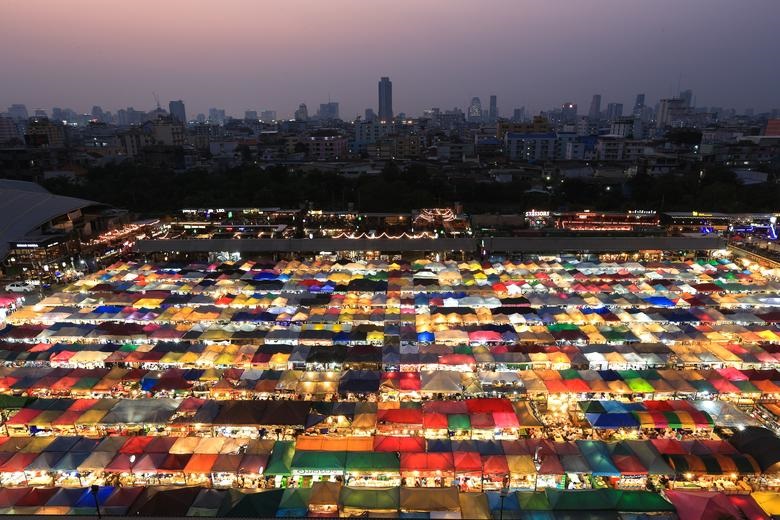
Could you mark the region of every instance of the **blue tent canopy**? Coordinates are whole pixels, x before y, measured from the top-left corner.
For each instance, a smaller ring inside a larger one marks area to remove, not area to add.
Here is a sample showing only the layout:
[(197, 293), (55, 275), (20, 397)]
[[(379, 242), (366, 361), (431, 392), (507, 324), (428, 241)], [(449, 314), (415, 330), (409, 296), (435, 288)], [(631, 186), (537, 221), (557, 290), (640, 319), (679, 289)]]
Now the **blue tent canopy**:
[(630, 413), (586, 413), (586, 418), (594, 428), (605, 429), (632, 428), (639, 428), (639, 423), (634, 415)]
[(620, 476), (620, 472), (613, 463), (607, 447), (603, 442), (590, 440), (577, 440), (576, 443), (579, 448), (581, 453), (592, 470), (593, 475), (598, 476)]

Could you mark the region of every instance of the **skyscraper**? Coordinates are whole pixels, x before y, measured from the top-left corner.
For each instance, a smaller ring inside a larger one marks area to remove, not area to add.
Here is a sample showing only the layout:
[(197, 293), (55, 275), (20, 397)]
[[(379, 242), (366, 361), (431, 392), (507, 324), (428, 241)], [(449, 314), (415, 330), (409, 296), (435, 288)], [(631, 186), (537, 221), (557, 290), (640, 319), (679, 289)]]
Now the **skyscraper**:
[(601, 111), (601, 94), (594, 94), (591, 102), (589, 110), (588, 117), (593, 120), (599, 119)]
[(225, 109), (209, 108), (208, 121), (214, 124), (223, 124), (226, 118)]
[(525, 107), (520, 107), (522, 108), (515, 108), (513, 112), (512, 121), (515, 122), (523, 122), (525, 119)]
[(656, 127), (661, 130), (667, 126), (672, 126), (674, 122), (680, 120), (686, 111), (687, 107), (684, 100), (679, 98), (671, 98), (667, 99), (660, 99), (658, 111), (656, 118)]
[(364, 120), (367, 121), (373, 121), (376, 119), (376, 115), (373, 109), (371, 108), (366, 108), (364, 114)]
[(12, 104), (8, 109), (8, 115), (13, 119), (19, 121), (26, 121), (29, 117), (27, 109), (24, 104)]
[(489, 122), (495, 122), (498, 118), (497, 99), (497, 95), (491, 95), (489, 103)]
[(610, 103), (607, 105), (606, 116), (607, 121), (613, 121), (618, 118), (622, 117), (623, 111), (623, 103)]
[(305, 103), (300, 103), (298, 110), (295, 111), (294, 117), (295, 121), (307, 121), (309, 117), (308, 116), (308, 111), (307, 107)]
[(184, 102), (181, 99), (176, 101), (169, 101), (169, 114), (175, 119), (182, 123), (186, 123), (187, 121)]
[(378, 115), (380, 120), (385, 121), (389, 121), (393, 119), (392, 94), (392, 83), (389, 79), (389, 77), (381, 77), (381, 78), (378, 84)]
[(91, 114), (92, 118), (98, 121), (103, 121), (104, 115), (104, 113), (101, 106), (94, 105), (91, 110)]
[(326, 120), (332, 120), (339, 119), (339, 103), (330, 101), (327, 103), (320, 104), (318, 114), (319, 119)]
[(276, 121), (277, 117), (276, 111), (274, 110), (265, 110), (260, 113), (260, 118), (263, 122), (267, 122)]
[(563, 123), (573, 123), (576, 121), (578, 108), (576, 103), (567, 102), (562, 105), (562, 109), (561, 115)]
[(477, 123), (482, 122), (482, 114), (481, 101), (479, 97), (473, 97), (467, 111), (467, 118), (468, 122), (473, 123)]
[(643, 93), (639, 93), (641, 94), (637, 94), (634, 107), (633, 109), (635, 113), (636, 112), (641, 109), (644, 108), (645, 104), (645, 94)]
[(691, 89), (687, 89), (679, 93), (679, 99), (683, 100), (684, 103), (686, 107), (692, 107), (693, 105), (693, 93)]

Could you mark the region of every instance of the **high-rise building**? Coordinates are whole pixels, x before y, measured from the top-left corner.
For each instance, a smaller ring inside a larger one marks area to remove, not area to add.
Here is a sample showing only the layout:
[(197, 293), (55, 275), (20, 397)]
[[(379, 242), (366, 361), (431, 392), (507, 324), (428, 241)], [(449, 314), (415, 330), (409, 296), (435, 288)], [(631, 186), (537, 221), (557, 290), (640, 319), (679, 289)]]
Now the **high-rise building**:
[(641, 110), (645, 105), (645, 94), (643, 93), (639, 93), (641, 94), (637, 94), (633, 110), (634, 111), (634, 115), (636, 115), (636, 112)]
[(525, 119), (525, 107), (520, 107), (522, 108), (515, 108), (513, 112), (512, 121), (513, 122), (523, 122)]
[(29, 117), (27, 109), (24, 104), (12, 104), (8, 109), (8, 115), (13, 119), (19, 121), (26, 121)]
[(91, 111), (91, 115), (94, 120), (99, 121), (99, 122), (104, 120), (104, 113), (102, 107), (96, 105), (92, 107)]
[(244, 115), (244, 119), (248, 121), (256, 121), (259, 119), (258, 116), (258, 112), (254, 110), (246, 110)]
[(223, 124), (226, 118), (225, 109), (209, 108), (208, 122), (216, 124)]
[(330, 101), (327, 103), (320, 104), (318, 114), (318, 118), (325, 120), (334, 120), (339, 119), (339, 103)]
[(563, 123), (566, 124), (574, 123), (576, 121), (578, 108), (576, 103), (567, 102), (562, 105), (561, 112), (561, 118)]
[(601, 94), (594, 94), (589, 108), (588, 117), (593, 120), (599, 119), (601, 111)]
[(12, 118), (8, 117), (4, 117), (0, 116), (0, 144), (7, 143), (13, 140), (20, 139), (20, 135), (16, 124)]
[(481, 101), (479, 97), (473, 97), (467, 111), (467, 121), (470, 123), (477, 123), (482, 122), (482, 112)]
[(393, 119), (392, 92), (392, 83), (389, 79), (389, 77), (381, 77), (381, 78), (378, 84), (378, 116), (381, 121), (389, 121)]
[(606, 111), (606, 119), (611, 122), (618, 118), (622, 117), (623, 111), (623, 103), (608, 103)]
[(682, 118), (687, 108), (686, 102), (680, 98), (660, 99), (656, 120), (656, 127), (660, 129), (673, 125), (674, 122)]
[(269, 122), (276, 121), (277, 119), (277, 114), (275, 110), (265, 110), (260, 113), (260, 119), (265, 122)]
[(498, 118), (497, 99), (497, 95), (491, 95), (489, 102), (489, 112), (488, 116), (489, 122), (495, 122)]
[(177, 100), (175, 101), (169, 101), (169, 115), (178, 121), (186, 124), (187, 122), (185, 107), (183, 100)]
[(39, 148), (61, 148), (65, 146), (65, 134), (64, 125), (58, 122), (53, 122), (46, 118), (38, 118), (30, 120), (25, 133), (25, 141), (28, 146)]
[(367, 121), (373, 121), (377, 118), (376, 114), (372, 108), (366, 108), (364, 114), (364, 120)]
[(308, 111), (307, 107), (305, 103), (301, 103), (296, 111), (295, 110), (294, 117), (295, 121), (307, 121), (309, 117), (308, 115)]
[(206, 121), (206, 115), (202, 113), (198, 113), (196, 116), (196, 121), (199, 123), (205, 123)]
[(693, 92), (690, 88), (685, 90), (680, 92), (679, 97), (682, 100), (686, 107), (693, 107)]

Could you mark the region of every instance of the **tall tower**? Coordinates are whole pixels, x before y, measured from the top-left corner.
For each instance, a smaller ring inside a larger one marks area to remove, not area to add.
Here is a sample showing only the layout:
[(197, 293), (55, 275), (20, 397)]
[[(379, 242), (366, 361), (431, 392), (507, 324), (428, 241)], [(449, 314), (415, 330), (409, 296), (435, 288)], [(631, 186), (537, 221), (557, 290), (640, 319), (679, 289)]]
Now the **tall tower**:
[(183, 100), (177, 100), (175, 101), (169, 101), (169, 114), (174, 118), (179, 121), (183, 123), (187, 123), (185, 107)]
[(643, 93), (639, 93), (641, 94), (637, 94), (634, 107), (633, 109), (635, 112), (644, 108), (645, 104), (645, 94)]
[(599, 119), (601, 111), (601, 94), (594, 94), (592, 98), (588, 115), (589, 119), (595, 120)]
[(489, 122), (493, 122), (497, 121), (498, 117), (497, 100), (497, 95), (491, 95), (489, 99)]
[(473, 97), (467, 111), (467, 118), (468, 122), (473, 123), (478, 123), (482, 122), (482, 112), (481, 101), (479, 97)]
[(388, 77), (381, 77), (381, 78), (378, 84), (378, 116), (381, 121), (390, 121), (393, 119), (392, 96), (392, 83)]
[(575, 123), (577, 116), (577, 103), (567, 102), (562, 105), (561, 111), (562, 121), (565, 123)]

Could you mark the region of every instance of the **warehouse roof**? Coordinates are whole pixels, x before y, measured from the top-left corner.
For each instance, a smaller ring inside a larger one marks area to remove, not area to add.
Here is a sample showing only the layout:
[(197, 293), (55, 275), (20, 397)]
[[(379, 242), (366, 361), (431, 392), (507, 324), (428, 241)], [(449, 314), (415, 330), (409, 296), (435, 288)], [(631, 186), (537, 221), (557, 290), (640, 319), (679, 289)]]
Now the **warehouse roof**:
[(0, 259), (8, 252), (9, 242), (21, 239), (43, 224), (62, 215), (86, 207), (100, 205), (100, 203), (83, 199), (54, 195), (35, 183), (3, 180), (0, 184), (0, 236)]

